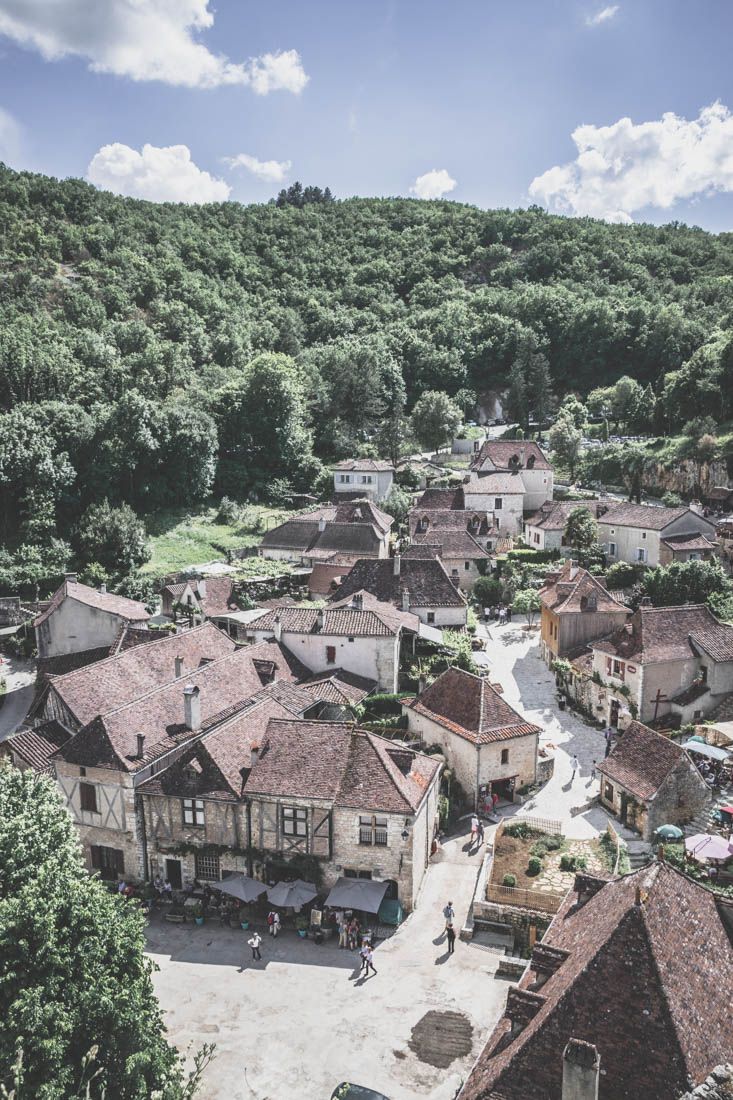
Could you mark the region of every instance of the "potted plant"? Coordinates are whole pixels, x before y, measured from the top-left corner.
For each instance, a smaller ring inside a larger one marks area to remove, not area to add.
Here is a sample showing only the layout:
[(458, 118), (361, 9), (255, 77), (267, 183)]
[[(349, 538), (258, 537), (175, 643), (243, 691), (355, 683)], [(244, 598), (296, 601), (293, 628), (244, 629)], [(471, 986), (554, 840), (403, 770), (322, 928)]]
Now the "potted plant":
[(297, 915), (295, 923), (297, 932), (300, 938), (307, 938), (308, 921), (306, 917), (302, 915)]
[(246, 913), (240, 909), (239, 916), (239, 920), (240, 926), (242, 930), (248, 930), (250, 926), (250, 923)]
[(201, 926), (204, 924), (204, 911), (202, 903), (198, 902), (194, 908), (193, 911), (194, 918), (196, 925)]

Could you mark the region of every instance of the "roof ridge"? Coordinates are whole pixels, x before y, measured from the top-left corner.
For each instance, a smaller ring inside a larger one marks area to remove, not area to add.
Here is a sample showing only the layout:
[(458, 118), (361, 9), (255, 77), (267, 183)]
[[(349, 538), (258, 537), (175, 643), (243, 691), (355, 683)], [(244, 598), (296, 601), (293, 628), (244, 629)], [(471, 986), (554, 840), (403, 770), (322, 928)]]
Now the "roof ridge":
[[(87, 671), (92, 668), (96, 670), (109, 661), (113, 661), (126, 655), (130, 650), (122, 650), (89, 665), (84, 665), (70, 671), (52, 676), (53, 680), (57, 683), (60, 679), (65, 679)], [(158, 644), (164, 644), (182, 636), (188, 636), (195, 632), (201, 632), (206, 626), (214, 629), (224, 636), (229, 637), (213, 623), (207, 621), (180, 633), (168, 634), (158, 640)], [(129, 624), (122, 629), (128, 629)]]
[[(354, 733), (365, 737), (372, 749), (393, 786), (411, 813), (415, 813), (415, 808), (403, 789), (401, 781), (404, 777), (391, 757), (388, 764), (385, 758), (389, 750), (384, 746), (393, 744), (382, 737), (378, 740), (385, 745), (376, 744), (376, 736), (370, 731), (362, 731), (357, 728)], [(398, 774), (401, 780), (396, 779)]]

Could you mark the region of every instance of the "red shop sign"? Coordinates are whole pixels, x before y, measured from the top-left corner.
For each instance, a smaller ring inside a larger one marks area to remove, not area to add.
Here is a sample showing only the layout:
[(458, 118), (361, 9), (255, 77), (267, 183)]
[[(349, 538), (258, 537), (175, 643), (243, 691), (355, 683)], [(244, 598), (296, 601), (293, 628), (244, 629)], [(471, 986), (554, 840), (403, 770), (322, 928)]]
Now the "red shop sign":
[(638, 670), (636, 670), (636, 666), (631, 665), (627, 665), (627, 671), (630, 673), (634, 673)]

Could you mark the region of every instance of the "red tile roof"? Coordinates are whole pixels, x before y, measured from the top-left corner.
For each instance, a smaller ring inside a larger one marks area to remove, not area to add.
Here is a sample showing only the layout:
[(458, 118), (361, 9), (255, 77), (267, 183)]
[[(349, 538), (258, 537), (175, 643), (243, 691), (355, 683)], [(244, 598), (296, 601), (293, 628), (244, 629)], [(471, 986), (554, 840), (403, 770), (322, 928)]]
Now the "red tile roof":
[(334, 469), (346, 471), (383, 472), (394, 471), (394, 466), (386, 461), (363, 458), (361, 459), (345, 459), (335, 464)]
[(652, 799), (669, 775), (681, 763), (686, 760), (691, 770), (695, 768), (686, 753), (677, 743), (636, 721), (632, 721), (619, 739), (610, 755), (595, 766), (598, 771), (636, 797), (646, 802)]
[(342, 669), (336, 669), (306, 676), (302, 682), (302, 686), (316, 699), (328, 702), (347, 704), (358, 703), (373, 691), (377, 685), (376, 681), (356, 675)]
[(37, 627), (47, 620), (66, 598), (72, 599), (89, 607), (100, 610), (133, 622), (146, 621), (151, 617), (144, 604), (109, 592), (102, 592), (75, 581), (65, 580), (53, 595), (49, 605), (34, 621), (33, 626)]
[(608, 501), (585, 501), (581, 500), (569, 502), (548, 501), (543, 504), (540, 509), (525, 520), (525, 524), (545, 531), (556, 530), (565, 531), (568, 519), (572, 512), (579, 508), (585, 509), (594, 517), (610, 506)]
[(633, 615), (630, 622), (606, 639), (590, 644), (596, 650), (626, 659), (633, 659), (644, 664), (675, 660), (689, 660), (702, 650), (715, 660), (724, 661), (733, 660), (733, 626), (719, 621), (705, 604), (690, 604), (674, 607), (640, 607)]
[(668, 548), (674, 552), (693, 551), (711, 551), (716, 549), (717, 544), (715, 540), (709, 538), (703, 534), (697, 533), (690, 534), (672, 535), (661, 540)]
[(586, 570), (578, 567), (575, 562), (566, 561), (559, 573), (554, 575), (555, 579), (545, 585), (540, 592), (540, 599), (543, 605), (558, 614), (569, 613), (593, 612), (626, 614), (630, 610), (610, 592), (601, 581)]
[[(688, 1074), (694, 1083), (703, 1080), (714, 1066), (731, 1058), (730, 992), (733, 987), (733, 952), (713, 894), (664, 864), (660, 863), (607, 883), (584, 903), (571, 891), (542, 940), (542, 946), (559, 949), (568, 956), (539, 989), (545, 1003), (513, 1039), (506, 1018), (499, 1022), (460, 1093), (459, 1100), (547, 1100), (561, 1095), (563, 1051), (570, 1037), (596, 1045), (601, 1065), (600, 1096), (604, 1100), (670, 1100), (688, 1089)], [(520, 980), (519, 990), (530, 990), (537, 974), (530, 968)]]
[(419, 547), (424, 544), (439, 546), (438, 554), (441, 558), (448, 559), (484, 560), (489, 558), (490, 554), (482, 547), (475, 537), (464, 528), (454, 529), (442, 529), (438, 528), (414, 534), (412, 548)]
[(426, 488), (417, 499), (415, 509), (430, 510), (439, 510), (454, 509), (463, 510), (465, 506), (463, 489), (461, 485), (450, 488)]
[(344, 601), (345, 606), (328, 606), (321, 610), (323, 625), (319, 627), (319, 608), (284, 607), (271, 611), (247, 625), (253, 631), (274, 631), (278, 615), (284, 633), (318, 633), (328, 636), (351, 636), (370, 637), (395, 635), (402, 629), (417, 631), (419, 623), (415, 615), (397, 610), (390, 604), (365, 604), (361, 609), (350, 606), (350, 601)]
[(487, 680), (452, 666), (444, 672), (413, 701), (405, 705), (475, 744), (484, 744), (537, 734), (542, 731), (539, 726), (528, 722), (502, 698), (499, 690)]
[(469, 497), (475, 494), (522, 495), (527, 492), (519, 469), (513, 472), (498, 470), (486, 470), (472, 469), (471, 473), (464, 481), (464, 494)]
[(400, 559), (400, 573), (395, 573), (395, 559), (358, 560), (330, 599), (331, 604), (341, 601), (360, 591), (369, 592), (383, 603), (389, 603), (401, 609), (403, 589), (408, 589), (410, 607), (465, 607), (466, 598), (456, 589), (441, 562), (436, 559)]
[(31, 729), (23, 729), (13, 734), (2, 744), (34, 771), (45, 774), (53, 774), (53, 768), (50, 762), (52, 756), (71, 738), (72, 733), (56, 719), (40, 723)]
[(685, 506), (674, 508), (624, 502), (618, 502), (610, 505), (608, 511), (598, 519), (599, 524), (615, 527), (628, 527), (651, 530), (662, 530), (674, 521), (686, 516), (696, 523), (708, 526), (708, 522)]
[[(529, 468), (549, 470), (552, 468), (547, 458), (537, 444), (533, 441), (507, 440), (489, 440), (484, 443), (472, 462), (472, 469), (478, 469), (486, 460), (490, 460), (498, 469), (510, 470), (516, 461), (520, 468)], [(529, 459), (534, 459), (533, 467), (526, 467)]]

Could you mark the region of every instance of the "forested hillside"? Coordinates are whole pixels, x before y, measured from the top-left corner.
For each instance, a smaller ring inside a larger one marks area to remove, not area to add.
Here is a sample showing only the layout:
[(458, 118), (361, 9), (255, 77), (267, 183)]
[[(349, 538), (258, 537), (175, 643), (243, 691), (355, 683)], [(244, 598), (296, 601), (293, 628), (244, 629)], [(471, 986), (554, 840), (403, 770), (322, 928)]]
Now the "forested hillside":
[(64, 558), (68, 548), (52, 540), (82, 540), (84, 526), (105, 524), (104, 502), (146, 512), (173, 505), (194, 505), (214, 491), (242, 499), (251, 494), (310, 490), (327, 462), (367, 443), (388, 455), (403, 436), (402, 419), (424, 390), (444, 390), (469, 411), (477, 394), (507, 386), (513, 364), (535, 353), (547, 356), (556, 394), (587, 392), (629, 374), (648, 389), (655, 430), (675, 430), (692, 416), (733, 416), (733, 233), (717, 236), (681, 226), (624, 226), (549, 216), (540, 210), (486, 211), (447, 202), (360, 199), (256, 205), (173, 206), (119, 198), (77, 180), (59, 181), (0, 168), (0, 535), (6, 568), (21, 546), (26, 560)]

